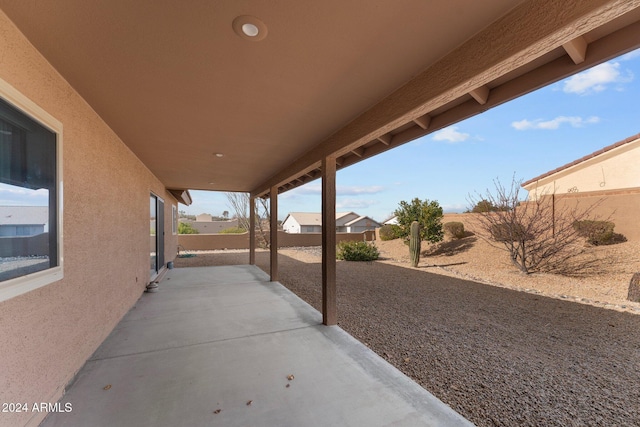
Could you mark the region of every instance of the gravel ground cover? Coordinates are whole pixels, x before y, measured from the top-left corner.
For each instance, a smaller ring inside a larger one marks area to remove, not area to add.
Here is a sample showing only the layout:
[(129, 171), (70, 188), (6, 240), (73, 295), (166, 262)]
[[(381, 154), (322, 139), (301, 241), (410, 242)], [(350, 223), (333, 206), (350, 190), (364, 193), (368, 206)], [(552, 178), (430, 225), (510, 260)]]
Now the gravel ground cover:
[(49, 258), (45, 256), (41, 256), (39, 257), (0, 257), (0, 281), (6, 280), (43, 270), (49, 267)]
[[(623, 304), (619, 301), (620, 285), (606, 272), (598, 278), (560, 278), (554, 277), (530, 278), (509, 271), (505, 265), (495, 261), (474, 276), (476, 281), (460, 278), (472, 273), (463, 269), (474, 261), (451, 258), (491, 253), (473, 241), (451, 255), (442, 254), (427, 257), (416, 270), (403, 264), (400, 247), (383, 249), (386, 242), (379, 242), (386, 260), (369, 263), (337, 262), (337, 293), (339, 325), (450, 406), (479, 426), (640, 426), (640, 317), (633, 304)], [(321, 309), (321, 268), (318, 248), (281, 249), (279, 259), (280, 282), (316, 308)], [(176, 266), (247, 264), (248, 252), (199, 254), (195, 257), (176, 260)], [(612, 289), (601, 294), (610, 297), (596, 303), (589, 290), (584, 298), (579, 292), (562, 292), (570, 285), (579, 291), (581, 279), (586, 290), (598, 283)], [(257, 252), (257, 265), (268, 272), (268, 252)], [(608, 250), (634, 253), (638, 246), (629, 246)], [(499, 277), (509, 278), (516, 284), (496, 282)], [(538, 279), (543, 290), (531, 287)], [(574, 295), (587, 301), (569, 301)], [(530, 290), (523, 293), (509, 287)], [(552, 298), (544, 293), (567, 297)], [(636, 268), (632, 262), (624, 268)]]

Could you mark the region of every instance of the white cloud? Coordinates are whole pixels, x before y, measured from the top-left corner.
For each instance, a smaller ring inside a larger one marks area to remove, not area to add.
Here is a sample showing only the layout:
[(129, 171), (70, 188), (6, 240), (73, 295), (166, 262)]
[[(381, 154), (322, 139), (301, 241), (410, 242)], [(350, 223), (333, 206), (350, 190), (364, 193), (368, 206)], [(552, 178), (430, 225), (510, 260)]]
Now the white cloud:
[(623, 75), (620, 70), (620, 62), (607, 62), (575, 75), (569, 78), (564, 81), (563, 91), (566, 93), (571, 93), (583, 95), (604, 91), (611, 84), (619, 84), (631, 82), (633, 79), (633, 73), (629, 70)]
[(287, 197), (285, 198), (292, 197), (298, 195), (317, 195), (321, 194), (321, 184), (315, 183), (313, 184), (308, 184), (295, 188), (290, 191), (284, 193), (281, 197)]
[(336, 209), (361, 209), (368, 208), (378, 203), (378, 200), (370, 200), (354, 198), (347, 198), (341, 199), (336, 201)]
[(439, 131), (434, 134), (433, 140), (438, 141), (445, 141), (453, 143), (457, 142), (461, 142), (467, 140), (470, 136), (470, 134), (457, 131), (457, 126), (450, 126)]
[(630, 52), (624, 55), (619, 58), (620, 60), (625, 61), (631, 60), (636, 58), (640, 58), (640, 49), (636, 49), (636, 50)]
[(599, 122), (600, 118), (596, 116), (592, 116), (585, 119), (575, 116), (559, 116), (551, 120), (544, 121), (540, 119), (531, 121), (526, 119), (519, 121), (512, 122), (511, 126), (517, 130), (530, 130), (534, 129), (545, 130), (557, 130), (563, 123), (567, 123), (576, 128), (582, 127), (589, 124), (594, 124)]
[(5, 206), (44, 206), (48, 205), (48, 190), (44, 189), (31, 190), (31, 189), (0, 183), (0, 205)]
[[(354, 196), (366, 194), (376, 194), (384, 191), (385, 187), (373, 185), (374, 186), (337, 186), (336, 189), (337, 196)], [(286, 194), (290, 193), (292, 195), (320, 195), (322, 191), (321, 184), (308, 185), (302, 186), (292, 190)]]
[(378, 186), (372, 185), (374, 186), (337, 186), (336, 191), (338, 196), (352, 195), (371, 194), (376, 194), (384, 191), (384, 187)]

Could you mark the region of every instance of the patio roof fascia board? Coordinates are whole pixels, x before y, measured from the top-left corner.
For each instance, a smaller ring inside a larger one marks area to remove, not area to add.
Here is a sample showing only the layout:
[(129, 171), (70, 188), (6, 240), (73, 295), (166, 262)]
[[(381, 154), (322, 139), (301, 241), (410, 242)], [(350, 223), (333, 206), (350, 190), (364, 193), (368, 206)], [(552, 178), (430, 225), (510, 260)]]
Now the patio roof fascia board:
[(499, 86), (492, 88), (490, 98), (485, 105), (478, 104), (473, 98), (433, 117), (427, 130), (415, 126), (394, 135), (391, 145), (379, 144), (369, 147), (362, 157), (350, 156), (340, 165), (340, 169), (344, 168), (413, 140), (438, 131), (448, 126), (469, 118), (563, 79), (630, 51), (640, 48), (640, 21), (621, 29), (607, 36), (589, 44), (589, 56), (577, 66), (567, 54), (560, 57)]
[[(432, 66), (424, 71), (341, 129), (251, 191), (251, 196), (262, 196), (274, 186), (280, 186), (299, 176), (302, 172), (316, 169), (324, 157), (331, 156), (339, 157), (396, 129), (400, 126), (424, 115), (510, 72), (580, 36), (640, 6), (640, 0), (568, 0), (564, 2), (556, 2), (552, 0), (531, 0), (518, 6)], [(501, 40), (500, 50), (495, 48), (494, 40)], [(487, 104), (481, 106), (488, 110)]]
[(175, 197), (178, 202), (188, 206), (192, 204), (192, 198), (188, 189), (168, 189), (169, 192)]

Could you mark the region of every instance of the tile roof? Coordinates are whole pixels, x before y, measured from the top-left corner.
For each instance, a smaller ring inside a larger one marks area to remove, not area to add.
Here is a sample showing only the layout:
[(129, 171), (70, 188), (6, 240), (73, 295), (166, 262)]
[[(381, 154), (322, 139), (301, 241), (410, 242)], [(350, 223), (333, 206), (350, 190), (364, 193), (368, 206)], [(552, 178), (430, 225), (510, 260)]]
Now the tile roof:
[(640, 134), (635, 134), (637, 135), (632, 136), (596, 151), (590, 154), (550, 171), (529, 180), (521, 184), (522, 188), (530, 184), (555, 174), (561, 171), (603, 154), (614, 149), (640, 139)]
[(359, 217), (346, 223), (345, 226), (350, 226), (355, 224), (362, 220), (367, 219), (368, 219), (374, 224), (370, 224), (373, 225), (375, 224), (379, 226), (381, 225), (378, 222), (367, 216), (359, 216)]
[[(290, 212), (287, 217), (291, 216), (300, 225), (306, 226), (317, 225), (322, 225), (322, 214), (313, 212)], [(343, 212), (339, 213), (336, 213), (336, 221), (350, 214), (357, 215), (356, 213), (352, 212)]]

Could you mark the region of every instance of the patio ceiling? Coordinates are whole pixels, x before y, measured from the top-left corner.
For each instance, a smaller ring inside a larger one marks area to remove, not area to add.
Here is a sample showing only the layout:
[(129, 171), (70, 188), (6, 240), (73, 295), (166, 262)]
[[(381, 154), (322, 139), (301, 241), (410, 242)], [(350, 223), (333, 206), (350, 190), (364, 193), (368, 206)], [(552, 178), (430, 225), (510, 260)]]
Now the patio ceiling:
[[(318, 178), (322, 157), (336, 156), (339, 169), (431, 132), (632, 49), (640, 46), (640, 0), (453, 0), (449, 1), (399, 0), (261, 1), (257, 0), (120, 2), (90, 2), (83, 0), (0, 0), (0, 7), (35, 46), (147, 166), (169, 188), (252, 192), (263, 197), (274, 186), (281, 192)], [(269, 31), (258, 41), (234, 32), (233, 21), (244, 14), (259, 19)]]

